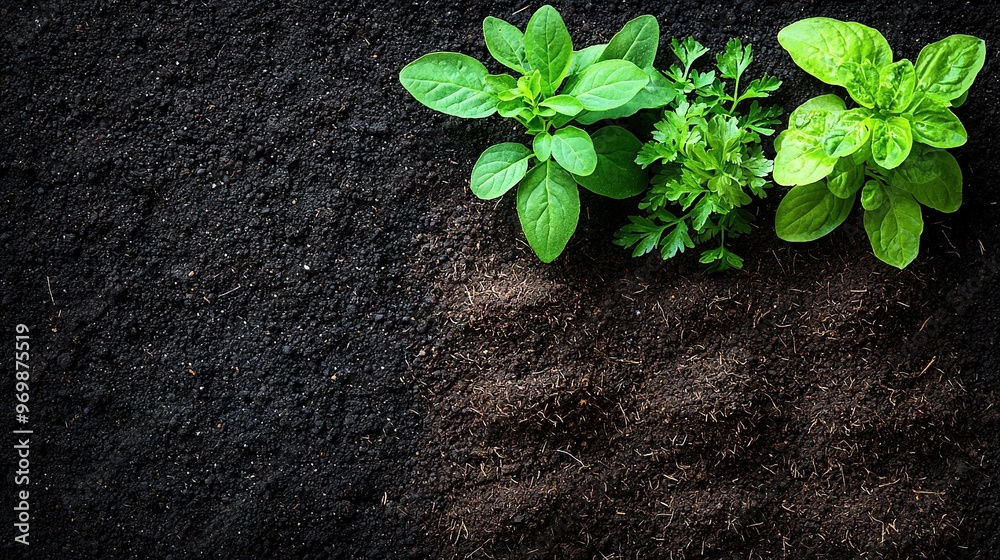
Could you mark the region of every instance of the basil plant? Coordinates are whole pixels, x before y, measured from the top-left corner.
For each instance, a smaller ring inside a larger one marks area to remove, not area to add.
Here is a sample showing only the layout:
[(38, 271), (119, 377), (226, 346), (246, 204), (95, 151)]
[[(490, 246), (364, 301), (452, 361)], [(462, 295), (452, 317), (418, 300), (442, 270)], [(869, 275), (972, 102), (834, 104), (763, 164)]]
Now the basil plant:
[(860, 194), (865, 228), (875, 255), (884, 262), (902, 269), (917, 257), (923, 225), (921, 205), (943, 212), (954, 212), (961, 206), (962, 174), (959, 165), (947, 149), (963, 145), (967, 139), (966, 130), (951, 108), (960, 105), (985, 61), (985, 42), (973, 36), (953, 35), (924, 47), (914, 63), (906, 59), (894, 61), (888, 41), (876, 30), (858, 23), (811, 17), (792, 24), (778, 32), (778, 41), (798, 66), (825, 83), (846, 88), (848, 99), (830, 93), (806, 101), (790, 115), (789, 128), (777, 137), (773, 178), (776, 183), (793, 187), (777, 207), (776, 233), (786, 241), (812, 241), (829, 233), (845, 220)]
[(634, 162), (642, 143), (622, 127), (608, 126), (591, 133), (580, 127), (603, 119), (624, 117), (646, 108), (660, 107), (672, 98), (671, 85), (652, 67), (659, 41), (659, 25), (654, 17), (644, 15), (631, 21), (607, 43), (576, 50), (559, 12), (547, 4), (533, 14), (523, 32), (499, 18), (487, 17), (483, 25), (486, 45), (492, 57), (511, 72), (492, 74), (482, 62), (461, 53), (438, 52), (425, 55), (404, 67), (399, 75), (403, 87), (421, 103), (437, 111), (462, 118), (483, 118), (495, 114), (518, 121), (532, 138), (530, 146), (508, 141), (487, 148), (473, 167), (470, 187), (479, 199), (496, 199), (517, 186), (517, 214), (530, 247), (543, 262), (550, 262), (560, 255), (577, 227), (580, 211), (579, 185), (607, 198), (623, 199), (641, 193), (647, 186), (647, 174)]

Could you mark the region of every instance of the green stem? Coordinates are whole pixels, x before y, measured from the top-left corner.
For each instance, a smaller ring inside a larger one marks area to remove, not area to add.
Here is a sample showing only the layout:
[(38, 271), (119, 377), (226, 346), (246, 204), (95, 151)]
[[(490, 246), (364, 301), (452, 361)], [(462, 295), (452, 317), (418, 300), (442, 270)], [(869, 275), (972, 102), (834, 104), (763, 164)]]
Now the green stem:
[(733, 95), (733, 102), (729, 112), (731, 117), (734, 114), (739, 100), (739, 92), (740, 76), (738, 75), (735, 80), (734, 90)]

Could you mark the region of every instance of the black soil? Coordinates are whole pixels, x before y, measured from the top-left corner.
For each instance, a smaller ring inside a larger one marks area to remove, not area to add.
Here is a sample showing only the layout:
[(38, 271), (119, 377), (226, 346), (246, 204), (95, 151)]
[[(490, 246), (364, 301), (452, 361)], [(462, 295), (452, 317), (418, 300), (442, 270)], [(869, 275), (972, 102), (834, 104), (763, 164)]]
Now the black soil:
[[(647, 12), (659, 17), (663, 38), (693, 36), (717, 51), (731, 35), (754, 43), (758, 72), (769, 71), (785, 81), (776, 99), (788, 109), (827, 89), (796, 68), (774, 39), (779, 28), (802, 17), (821, 15), (859, 21), (883, 30), (898, 55), (914, 59), (921, 46), (955, 32), (986, 38), (988, 61), (960, 114), (971, 140), (954, 152), (965, 172), (965, 205), (955, 214), (928, 213), (920, 258), (902, 273), (873, 258), (858, 217), (816, 244), (787, 245), (774, 237), (772, 221), (777, 195), (756, 206), (756, 232), (735, 247), (748, 260), (744, 272), (706, 277), (692, 255), (669, 262), (633, 258), (609, 241), (634, 204), (585, 196), (580, 229), (555, 264), (539, 264), (522, 239), (511, 200), (481, 202), (467, 190), (469, 170), (483, 148), (523, 136), (497, 117), (475, 122), (439, 115), (412, 100), (398, 84), (398, 69), (427, 51), (456, 50), (486, 59), (480, 21), (489, 14), (523, 26), (536, 6), (510, 2), (172, 2), (15, 2), (0, 8), (0, 176), (2, 188), (3, 297), (5, 445), (3, 558), (928, 558), (1000, 558), (998, 315), (1000, 311), (1000, 209), (997, 205), (1000, 14), (990, 2), (733, 2), (557, 3), (578, 45), (605, 41), (629, 19)], [(19, 322), (31, 327), (29, 422), (15, 422), (14, 335)], [(15, 492), (30, 490), (30, 546), (15, 543)], [(16, 433), (30, 428), (30, 483), (17, 484)]]

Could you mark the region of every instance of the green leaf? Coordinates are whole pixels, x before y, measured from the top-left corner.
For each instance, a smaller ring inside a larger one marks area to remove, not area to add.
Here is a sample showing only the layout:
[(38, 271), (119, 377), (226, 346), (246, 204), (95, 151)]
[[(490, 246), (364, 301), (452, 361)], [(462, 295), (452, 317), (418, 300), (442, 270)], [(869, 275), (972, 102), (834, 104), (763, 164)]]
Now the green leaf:
[(635, 163), (636, 156), (642, 146), (641, 142), (627, 130), (616, 126), (610, 126), (599, 129), (592, 137), (597, 160), (597, 165), (591, 174), (584, 176), (573, 176), (580, 185), (597, 194), (615, 199), (629, 198), (643, 192), (648, 185), (648, 178), (640, 166)]
[(847, 198), (841, 198), (834, 195), (822, 181), (805, 185), (793, 187), (780, 202), (775, 217), (776, 232), (779, 238), (792, 242), (804, 242), (816, 240), (828, 234), (845, 221), (855, 201), (855, 193)]
[(967, 90), (958, 97), (951, 101), (951, 107), (959, 107), (963, 105), (967, 100), (968, 95), (969, 91)]
[(870, 60), (864, 60), (859, 63), (845, 62), (838, 71), (838, 76), (852, 98), (861, 105), (870, 109), (877, 105), (877, 97), (879, 89), (880, 71)]
[(569, 74), (570, 76), (578, 74), (598, 61), (607, 45), (605, 44), (596, 44), (577, 51), (573, 52)]
[(870, 132), (866, 122), (871, 113), (864, 108), (858, 108), (838, 113), (836, 122), (827, 131), (822, 140), (823, 149), (828, 156), (839, 158), (852, 154), (866, 144), (870, 137)]
[(605, 111), (623, 105), (633, 98), (639, 91), (645, 87), (649, 80), (645, 72), (631, 62), (620, 60), (609, 60), (596, 63), (585, 70), (567, 93), (577, 98), (587, 111)]
[(810, 99), (795, 109), (789, 116), (790, 125), (799, 128), (793, 124), (798, 120), (800, 120), (807, 114), (816, 111), (823, 111), (835, 113), (846, 110), (846, 105), (844, 100), (840, 97), (834, 94), (824, 94)]
[(854, 163), (851, 158), (840, 158), (831, 173), (827, 178), (827, 187), (836, 197), (844, 199), (853, 198), (855, 194), (862, 186), (865, 178), (864, 171), (864, 166)]
[[(524, 95), (516, 85), (515, 81), (515, 87), (505, 90), (497, 92), (497, 96), (501, 103), (498, 106), (498, 112), (504, 102), (516, 100), (524, 97)], [(493, 80), (489, 80), (491, 78), (488, 75), (488, 82)], [(495, 80), (494, 82), (495, 86), (497, 83)], [(488, 87), (491, 87), (488, 83)]]
[(649, 78), (649, 83), (630, 100), (621, 106), (604, 111), (586, 112), (578, 116), (577, 121), (584, 125), (592, 124), (601, 120), (622, 118), (631, 116), (644, 109), (650, 109), (662, 107), (672, 102), (678, 94), (676, 87), (655, 68), (648, 67), (643, 69)]
[(916, 105), (908, 116), (913, 140), (937, 148), (949, 148), (961, 146), (967, 142), (967, 131), (957, 116), (942, 102), (938, 101), (932, 96), (924, 96)]
[(834, 85), (844, 85), (838, 74), (838, 69), (846, 63), (860, 64), (864, 60), (870, 60), (877, 68), (892, 63), (892, 51), (884, 37), (876, 30), (858, 23), (840, 21), (828, 18), (808, 18), (796, 22), (782, 29), (778, 34), (778, 41), (799, 67), (826, 83)]
[(823, 148), (821, 139), (798, 130), (789, 129), (781, 133), (776, 141), (776, 145), (780, 146), (775, 157), (773, 177), (778, 184), (787, 185), (805, 185), (816, 182), (830, 174), (839, 158), (828, 157)]
[(913, 64), (908, 60), (904, 59), (883, 67), (879, 72), (879, 82), (877, 98), (877, 104), (881, 109), (895, 113), (900, 113), (908, 107), (913, 99), (916, 80)]
[(421, 103), (433, 109), (449, 115), (466, 118), (482, 118), (493, 114), (496, 110), (499, 100), (495, 93), (488, 91), (485, 79), (490, 74), (483, 64), (471, 57), (458, 53), (438, 52), (424, 55), (403, 68), (400, 73), (400, 80), (404, 88)]
[(695, 244), (690, 236), (687, 223), (679, 219), (674, 227), (661, 241), (661, 258), (665, 260), (674, 257), (679, 253), (683, 253), (686, 248), (694, 248)]
[(540, 71), (535, 70), (517, 79), (517, 88), (525, 98), (534, 100), (541, 96), (542, 90), (542, 79)]
[(655, 17), (650, 15), (642, 15), (628, 22), (609, 42), (600, 57), (599, 61), (618, 59), (629, 61), (641, 68), (649, 67), (653, 64), (659, 43), (659, 26)]
[(714, 263), (713, 266), (709, 267), (708, 272), (722, 272), (731, 269), (742, 269), (743, 265), (743, 259), (728, 250), (723, 246), (720, 247), (703, 252), (699, 260), (701, 264), (710, 264)]
[(868, 180), (865, 184), (862, 190), (862, 194), (861, 198), (862, 206), (866, 211), (872, 211), (876, 210), (883, 204), (884, 200), (883, 188), (876, 180)]
[(517, 88), (517, 80), (508, 74), (502, 74), (498, 75), (488, 75), (485, 79), (485, 84), (488, 90), (497, 94), (499, 99), (512, 99), (516, 97), (509, 95), (509, 91)]
[(871, 131), (871, 144), (872, 156), (877, 164), (887, 169), (894, 168), (903, 162), (909, 154), (912, 146), (912, 138), (909, 121), (902, 117), (890, 117), (885, 120), (873, 117), (870, 121)]
[(777, 90), (781, 86), (781, 81), (774, 77), (765, 75), (752, 81), (746, 88), (744, 92), (740, 94), (738, 100), (741, 101), (749, 99), (769, 97), (769, 93)]
[(717, 55), (717, 65), (719, 69), (721, 77), (736, 80), (740, 78), (753, 59), (751, 44), (744, 47), (739, 39), (734, 37), (729, 39), (725, 47), (724, 52)]
[(519, 29), (505, 21), (488, 15), (483, 23), (485, 42), (490, 54), (499, 62), (505, 66), (523, 74), (528, 71), (525, 54), (524, 35)]
[(967, 35), (952, 35), (942, 40), (925, 46), (918, 56), (916, 66), (916, 88), (920, 91), (926, 91), (946, 101), (955, 99), (966, 93), (985, 64), (986, 52), (985, 42), (975, 37)]
[(477, 197), (487, 200), (500, 197), (513, 187), (525, 176), (531, 152), (523, 145), (516, 143), (503, 143), (492, 146), (484, 151), (473, 167), (470, 188)]
[(569, 116), (575, 116), (584, 110), (583, 104), (577, 99), (570, 95), (557, 95), (546, 99), (539, 104), (539, 106), (552, 108), (561, 114)]
[(536, 157), (541, 161), (546, 161), (550, 159), (552, 146), (552, 135), (547, 132), (542, 132), (534, 137), (533, 144), (533, 150)]
[(615, 234), (614, 244), (624, 247), (635, 246), (631, 256), (638, 257), (651, 251), (658, 245), (665, 230), (669, 225), (659, 225), (652, 220), (639, 216), (629, 216), (630, 223), (619, 229)]
[(552, 136), (551, 149), (552, 157), (567, 171), (575, 175), (590, 175), (595, 170), (597, 163), (597, 157), (592, 139), (585, 131), (573, 126), (567, 126), (556, 131)]
[(913, 154), (902, 164), (893, 170), (889, 178), (891, 184), (911, 194), (922, 204), (941, 212), (950, 213), (959, 209), (962, 201), (962, 171), (954, 156), (944, 150), (927, 148), (916, 144)]
[(498, 113), (505, 118), (514, 118), (520, 115), (530, 118), (531, 116), (531, 111), (524, 99), (519, 97), (511, 100), (504, 101), (500, 101), (497, 106)]
[(554, 162), (550, 161), (539, 164), (530, 170), (518, 187), (517, 208), (519, 219), (528, 242), (538, 257), (544, 262), (551, 262), (561, 254), (576, 228), (579, 220), (580, 204), (578, 188), (571, 175)]
[(671, 39), (671, 47), (674, 54), (680, 61), (684, 67), (684, 74), (688, 71), (697, 59), (709, 52), (709, 49), (700, 44), (692, 37), (688, 37), (681, 42), (676, 39)]
[(548, 96), (555, 91), (568, 73), (573, 53), (573, 47), (570, 35), (559, 13), (549, 4), (538, 9), (529, 20), (524, 37), (526, 59), (533, 69), (540, 71), (543, 93)]
[(901, 191), (890, 186), (884, 190), (885, 200), (875, 211), (865, 211), (864, 224), (874, 252), (879, 259), (901, 270), (916, 258), (919, 250), (919, 239), (923, 229), (923, 223), (920, 206), (911, 194)]

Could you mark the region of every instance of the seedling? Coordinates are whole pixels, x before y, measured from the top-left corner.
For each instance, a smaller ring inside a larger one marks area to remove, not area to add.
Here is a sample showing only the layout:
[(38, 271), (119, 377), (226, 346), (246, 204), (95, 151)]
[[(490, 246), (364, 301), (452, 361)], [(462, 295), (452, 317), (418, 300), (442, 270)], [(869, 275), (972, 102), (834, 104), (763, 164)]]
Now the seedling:
[(499, 198), (517, 185), (517, 213), (528, 243), (543, 262), (550, 262), (561, 254), (578, 224), (580, 209), (579, 185), (608, 198), (628, 198), (646, 189), (647, 174), (633, 161), (642, 144), (628, 130), (614, 126), (604, 127), (591, 134), (572, 123), (587, 125), (602, 119), (629, 116), (642, 109), (661, 106), (672, 98), (672, 86), (652, 68), (659, 40), (659, 28), (654, 16), (642, 16), (631, 21), (607, 43), (575, 50), (566, 26), (556, 10), (546, 4), (532, 15), (524, 32), (499, 18), (487, 17), (483, 24), (486, 46), (495, 60), (515, 73), (491, 74), (484, 64), (464, 54), (440, 52), (425, 55), (401, 69), (400, 80), (405, 89), (427, 107), (461, 118), (485, 118), (495, 113), (518, 121), (532, 137), (531, 147), (508, 141), (486, 149), (473, 167), (470, 190), (485, 200)]
[[(645, 215), (630, 217), (630, 223), (617, 232), (615, 243), (627, 247), (634, 246), (633, 256), (639, 256), (659, 248), (662, 259), (669, 259), (698, 243), (716, 240), (719, 245), (702, 253), (700, 260), (712, 271), (742, 268), (743, 260), (725, 246), (727, 240), (749, 232), (752, 215), (741, 207), (753, 201), (750, 195), (766, 197), (765, 189), (772, 186), (766, 179), (772, 168), (772, 161), (765, 157), (761, 148), (761, 135), (771, 135), (781, 113), (780, 107), (762, 107), (754, 100), (748, 105), (744, 101), (767, 97), (780, 86), (780, 80), (766, 75), (752, 81), (741, 90), (741, 78), (753, 59), (751, 45), (743, 46), (739, 39), (731, 39), (716, 59), (718, 72), (700, 72), (692, 67), (708, 50), (691, 37), (683, 42), (673, 41), (672, 48), (680, 63), (672, 66), (665, 76), (681, 94), (656, 125), (652, 141), (645, 144), (636, 160), (644, 168), (657, 163), (659, 170), (639, 207)], [(725, 79), (734, 82), (729, 93)], [(667, 209), (674, 207), (680, 208), (678, 214)]]
[(829, 233), (846, 219), (859, 194), (864, 212), (864, 225), (876, 257), (902, 270), (917, 257), (923, 225), (921, 204), (948, 214), (961, 207), (962, 172), (954, 157), (944, 149), (961, 146), (968, 140), (965, 128), (950, 108), (961, 105), (985, 60), (985, 42), (975, 37), (956, 34), (922, 48), (915, 64), (906, 59), (894, 62), (891, 47), (878, 31), (862, 24), (825, 18), (810, 18), (795, 23), (780, 31), (777, 38), (798, 66), (825, 83), (844, 87), (853, 103), (850, 109), (844, 99), (831, 93), (806, 101), (790, 115), (789, 129), (777, 136), (774, 181), (792, 188), (778, 206), (776, 221), (777, 236), (788, 241), (812, 241)]

